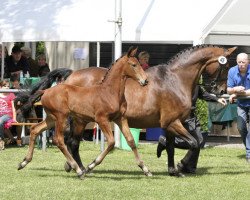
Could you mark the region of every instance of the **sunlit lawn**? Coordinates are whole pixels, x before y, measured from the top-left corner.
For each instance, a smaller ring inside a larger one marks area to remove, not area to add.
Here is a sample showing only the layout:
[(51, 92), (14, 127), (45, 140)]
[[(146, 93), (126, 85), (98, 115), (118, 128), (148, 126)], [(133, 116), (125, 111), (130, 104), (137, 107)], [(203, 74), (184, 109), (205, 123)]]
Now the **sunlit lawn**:
[[(153, 173), (153, 177), (145, 177), (140, 169), (136, 166), (133, 154), (132, 152), (116, 149), (108, 155), (101, 165), (97, 167), (92, 174), (87, 175), (84, 180), (80, 180), (74, 172), (66, 173), (63, 167), (65, 159), (61, 152), (55, 147), (50, 147), (44, 152), (35, 148), (34, 158), (30, 164), (22, 170), (18, 171), (17, 168), (18, 163), (23, 159), (27, 151), (27, 147), (17, 148), (8, 148), (0, 153), (1, 178), (0, 199), (102, 199), (179, 199), (191, 200), (202, 199), (223, 199), (227, 200), (232, 199), (250, 199), (250, 165), (246, 163), (243, 149), (214, 147), (215, 148), (206, 148), (202, 150), (199, 162), (199, 168), (196, 175), (188, 175), (184, 178), (171, 177), (167, 174), (166, 167), (166, 152), (159, 160), (156, 156), (156, 144), (139, 144), (139, 151), (144, 161)], [(81, 155), (85, 165), (89, 163), (97, 156), (100, 151), (100, 146), (90, 142), (82, 142), (80, 147)], [(177, 149), (175, 158), (177, 162), (183, 157), (186, 151)]]

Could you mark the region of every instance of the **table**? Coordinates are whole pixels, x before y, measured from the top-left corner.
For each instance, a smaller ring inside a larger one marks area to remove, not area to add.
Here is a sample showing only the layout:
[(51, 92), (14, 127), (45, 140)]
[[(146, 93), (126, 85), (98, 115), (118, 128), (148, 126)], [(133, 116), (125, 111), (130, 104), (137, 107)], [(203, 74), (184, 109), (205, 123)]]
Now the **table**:
[(224, 106), (217, 102), (208, 102), (209, 116), (209, 117), (208, 121), (210, 126), (214, 123), (224, 123), (228, 126), (226, 126), (227, 130), (227, 138), (228, 142), (230, 140), (229, 131), (230, 123), (233, 121), (237, 120), (237, 104), (231, 104), (228, 102), (229, 103), (225, 106)]

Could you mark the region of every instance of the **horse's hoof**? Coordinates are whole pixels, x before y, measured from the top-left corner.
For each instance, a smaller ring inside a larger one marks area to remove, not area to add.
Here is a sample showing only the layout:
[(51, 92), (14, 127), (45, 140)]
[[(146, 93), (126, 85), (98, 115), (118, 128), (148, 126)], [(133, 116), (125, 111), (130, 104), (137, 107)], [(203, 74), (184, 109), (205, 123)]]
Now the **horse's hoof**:
[(66, 172), (70, 172), (72, 169), (72, 167), (66, 162), (65, 161), (64, 168)]

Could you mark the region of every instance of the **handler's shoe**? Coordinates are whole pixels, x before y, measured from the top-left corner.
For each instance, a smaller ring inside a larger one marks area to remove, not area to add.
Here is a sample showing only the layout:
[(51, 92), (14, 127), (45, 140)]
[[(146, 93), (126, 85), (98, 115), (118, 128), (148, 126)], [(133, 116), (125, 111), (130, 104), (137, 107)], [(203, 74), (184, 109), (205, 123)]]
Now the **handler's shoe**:
[(181, 162), (177, 164), (178, 171), (183, 172), (181, 173), (186, 173), (195, 174), (196, 172), (196, 168), (189, 167), (185, 165)]
[(3, 141), (0, 137), (0, 151), (5, 149), (5, 144), (4, 139)]
[(250, 157), (247, 157), (246, 159), (247, 163), (249, 163), (250, 165)]
[(161, 154), (164, 149), (166, 149), (166, 137), (162, 135), (159, 137), (159, 140), (157, 148), (157, 156), (158, 158), (161, 157)]

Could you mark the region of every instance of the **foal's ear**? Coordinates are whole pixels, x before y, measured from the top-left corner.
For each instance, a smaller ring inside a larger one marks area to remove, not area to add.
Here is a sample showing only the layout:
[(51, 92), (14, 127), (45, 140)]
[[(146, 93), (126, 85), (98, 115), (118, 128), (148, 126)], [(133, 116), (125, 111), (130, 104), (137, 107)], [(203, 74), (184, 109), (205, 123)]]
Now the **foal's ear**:
[(128, 51), (127, 54), (128, 57), (135, 57), (135, 56), (137, 52), (138, 47), (135, 47), (131, 46)]

